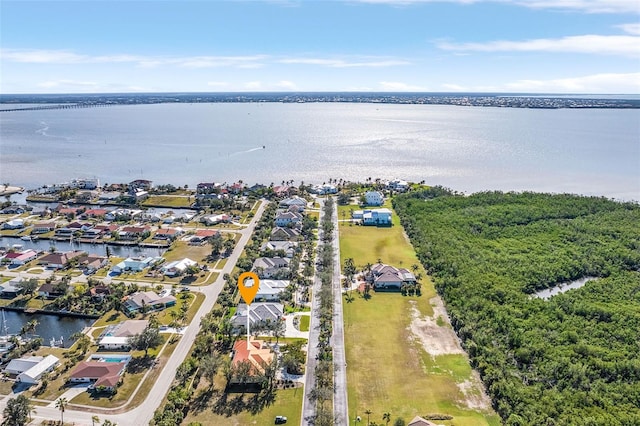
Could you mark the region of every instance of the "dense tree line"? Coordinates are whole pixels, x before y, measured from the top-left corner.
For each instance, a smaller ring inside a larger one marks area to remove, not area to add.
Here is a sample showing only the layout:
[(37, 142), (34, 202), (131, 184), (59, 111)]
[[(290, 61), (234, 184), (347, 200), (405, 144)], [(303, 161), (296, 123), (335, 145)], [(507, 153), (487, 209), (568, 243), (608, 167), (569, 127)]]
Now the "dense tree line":
[[(435, 280), (437, 289), (444, 298), (455, 329), (462, 340), (474, 366), (480, 372), (497, 412), (507, 425), (640, 425), (640, 206), (634, 203), (621, 203), (603, 198), (548, 194), (485, 192), (465, 197), (440, 187), (395, 197), (394, 205), (422, 263)], [(539, 290), (584, 277), (596, 277), (580, 290), (572, 290), (544, 300), (533, 295)]]

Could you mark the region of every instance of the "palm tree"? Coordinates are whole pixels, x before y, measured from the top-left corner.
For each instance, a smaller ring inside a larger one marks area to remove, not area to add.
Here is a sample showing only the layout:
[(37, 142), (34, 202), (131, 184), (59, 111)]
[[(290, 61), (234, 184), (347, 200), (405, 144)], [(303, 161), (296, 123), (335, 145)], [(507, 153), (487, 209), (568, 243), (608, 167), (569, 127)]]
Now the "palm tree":
[(385, 412), (382, 417), (382, 419), (386, 422), (387, 426), (391, 420), (391, 414), (389, 412)]
[(411, 268), (414, 273), (419, 269), (419, 266), (416, 264), (412, 264)]
[(371, 425), (370, 424), (370, 416), (372, 413), (372, 411), (368, 409), (365, 412), (366, 415), (367, 413), (367, 426)]
[(61, 413), (61, 422), (63, 426), (64, 424), (64, 414), (67, 404), (68, 406), (68, 401), (66, 398), (62, 397), (56, 401), (55, 407), (59, 409)]
[(97, 415), (93, 415), (92, 418), (92, 426), (95, 426), (95, 423), (99, 423), (100, 420), (98, 416)]

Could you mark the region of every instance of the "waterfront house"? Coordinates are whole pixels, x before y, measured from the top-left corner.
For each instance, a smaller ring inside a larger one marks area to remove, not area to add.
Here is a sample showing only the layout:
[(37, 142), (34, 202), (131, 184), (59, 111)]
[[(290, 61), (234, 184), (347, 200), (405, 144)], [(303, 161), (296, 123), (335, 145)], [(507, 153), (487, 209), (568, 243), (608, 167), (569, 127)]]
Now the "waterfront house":
[(143, 238), (150, 233), (150, 228), (146, 226), (124, 226), (119, 229), (118, 233), (119, 239), (123, 240), (134, 241)]
[(24, 228), (24, 220), (22, 219), (13, 219), (2, 224), (2, 229), (6, 229), (11, 230)]
[(18, 284), (24, 280), (18, 277), (17, 277), (1, 284), (0, 287), (0, 298), (12, 299), (19, 295), (23, 290)]
[(38, 297), (50, 299), (54, 299), (58, 297), (63, 296), (66, 288), (66, 286), (59, 286), (58, 283), (43, 283), (38, 289), (37, 293)]
[(289, 241), (269, 241), (262, 244), (260, 248), (261, 252), (273, 252), (277, 254), (282, 254), (281, 257), (285, 257), (292, 258), (294, 254), (298, 251), (298, 243)]
[(397, 179), (390, 181), (386, 182), (386, 188), (394, 190), (400, 192), (405, 192), (409, 187), (409, 183), (406, 181), (398, 179)]
[(94, 273), (108, 264), (108, 258), (94, 254), (88, 254), (84, 253), (78, 260), (78, 267), (83, 270), (85, 274), (89, 275)]
[(364, 194), (365, 200), (365, 204), (368, 206), (381, 206), (384, 202), (384, 197), (382, 193), (378, 191), (369, 191)]
[(255, 260), (251, 269), (261, 278), (282, 277), (289, 275), (289, 265), (291, 260), (289, 258), (275, 257), (271, 258), (265, 257), (260, 257)]
[(294, 228), (280, 227), (276, 227), (271, 231), (270, 238), (271, 241), (297, 241), (302, 239), (300, 230)]
[(25, 357), (11, 360), (4, 371), (5, 373), (16, 377), (16, 381), (19, 382), (29, 384), (37, 384), (41, 377), (46, 373), (53, 370), (59, 363), (59, 359), (52, 355), (48, 355), (45, 357), (37, 356)]
[(71, 251), (63, 253), (59, 252), (50, 253), (38, 259), (38, 265), (44, 266), (48, 269), (63, 269), (69, 267), (71, 264), (72, 260), (79, 258), (81, 256), (86, 255), (86, 253), (82, 251)]
[(108, 210), (99, 208), (95, 209), (90, 209), (86, 210), (83, 214), (86, 218), (103, 218), (108, 212)]
[[(264, 374), (266, 366), (272, 363), (275, 356), (271, 349), (266, 345), (264, 341), (252, 339), (248, 343), (245, 339), (240, 339), (235, 342), (232, 354), (232, 365), (236, 366), (241, 363), (245, 362), (249, 362), (251, 367), (249, 371), (248, 378), (242, 378), (242, 382), (247, 383), (254, 383), (259, 380), (259, 376)], [(237, 384), (241, 382), (239, 376), (233, 375), (230, 380), (230, 384)]]
[(31, 249), (29, 249), (19, 252), (13, 252), (7, 253), (4, 257), (5, 259), (9, 259), (9, 264), (13, 266), (20, 266), (25, 264), (35, 259), (38, 255), (36, 251)]
[(48, 222), (45, 222), (35, 223), (32, 228), (31, 234), (41, 234), (50, 232), (55, 230), (56, 228), (56, 223), (52, 221)]
[(131, 191), (131, 188), (145, 190), (150, 190), (152, 187), (152, 181), (143, 179), (137, 179), (133, 181), (131, 181), (128, 185), (128, 187)]
[(13, 206), (9, 206), (1, 210), (0, 209), (0, 214), (13, 214), (11, 215), (21, 214), (25, 213), (26, 209), (25, 207), (15, 205)]
[(320, 195), (332, 194), (336, 194), (338, 191), (337, 187), (331, 184), (323, 184), (321, 185), (317, 185), (313, 186), (310, 190), (310, 192)]
[(153, 237), (153, 239), (170, 240), (175, 240), (182, 232), (183, 231), (179, 228), (161, 228), (163, 229), (158, 229), (158, 230)]
[(127, 320), (113, 326), (109, 326), (101, 336), (98, 343), (100, 349), (107, 350), (130, 350), (129, 338), (143, 332), (149, 324), (149, 320)]
[(235, 332), (242, 332), (246, 333), (247, 315), (247, 311), (249, 314), (249, 328), (261, 323), (265, 323), (269, 321), (274, 322), (283, 320), (284, 305), (280, 303), (268, 302), (255, 302), (250, 305), (249, 311), (246, 304), (239, 304), (234, 315), (230, 320)]
[(109, 235), (113, 232), (117, 231), (119, 228), (117, 225), (113, 224), (109, 225), (103, 224), (99, 225), (97, 225), (92, 228), (92, 233), (96, 233), (97, 230), (98, 235)]
[(99, 284), (94, 287), (91, 287), (85, 294), (91, 297), (95, 301), (101, 301), (112, 293), (110, 286)]
[(159, 295), (152, 291), (147, 291), (145, 292), (137, 292), (127, 296), (123, 306), (125, 311), (129, 314), (133, 314), (142, 311), (158, 311), (176, 305), (177, 299), (168, 292), (164, 291)]
[(133, 258), (128, 258), (119, 263), (112, 268), (112, 272), (119, 274), (125, 272), (140, 272), (147, 268), (153, 266), (164, 259), (160, 257), (135, 257)]
[(165, 265), (161, 268), (161, 272), (165, 275), (171, 277), (179, 276), (189, 267), (197, 264), (197, 262), (192, 260), (188, 258), (183, 259), (178, 261), (173, 261)]
[(119, 208), (105, 214), (105, 220), (109, 221), (118, 220), (132, 220), (142, 214), (142, 210), (132, 209)]
[(416, 280), (415, 275), (406, 269), (402, 268), (396, 268), (392, 266), (378, 263), (372, 266), (370, 272), (365, 273), (365, 279), (373, 285), (374, 289), (378, 290), (393, 289), (400, 290), (403, 284), (415, 284)]
[(69, 380), (72, 383), (90, 383), (89, 389), (103, 388), (109, 391), (114, 391), (121, 379), (121, 376), (125, 369), (127, 364), (126, 362), (83, 361), (82, 360), (71, 373)]

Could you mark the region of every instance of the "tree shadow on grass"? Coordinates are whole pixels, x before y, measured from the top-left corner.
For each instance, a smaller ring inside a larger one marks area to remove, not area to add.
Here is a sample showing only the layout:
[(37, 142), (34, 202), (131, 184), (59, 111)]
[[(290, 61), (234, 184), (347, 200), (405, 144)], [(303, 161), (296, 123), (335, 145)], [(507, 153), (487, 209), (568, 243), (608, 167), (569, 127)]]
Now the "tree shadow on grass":
[(274, 403), (275, 399), (275, 390), (264, 390), (249, 396), (244, 393), (234, 395), (224, 391), (214, 403), (212, 409), (214, 413), (228, 417), (244, 412), (248, 412), (254, 415), (259, 413), (265, 408)]
[(126, 367), (128, 373), (133, 374), (140, 373), (147, 370), (153, 366), (156, 360), (152, 357), (137, 357), (130, 360)]

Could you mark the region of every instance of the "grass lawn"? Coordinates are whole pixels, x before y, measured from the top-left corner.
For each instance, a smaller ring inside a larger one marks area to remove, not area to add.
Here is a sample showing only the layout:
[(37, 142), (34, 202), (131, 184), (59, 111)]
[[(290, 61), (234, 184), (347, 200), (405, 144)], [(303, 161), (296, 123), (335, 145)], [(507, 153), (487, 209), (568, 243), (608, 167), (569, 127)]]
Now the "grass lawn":
[(193, 202), (195, 201), (195, 197), (186, 196), (164, 195), (152, 195), (147, 198), (142, 204), (144, 206), (150, 206), (173, 207), (190, 207)]
[[(357, 268), (361, 268), (368, 263), (374, 264), (380, 259), (383, 263), (387, 263), (397, 267), (404, 267), (408, 269), (414, 264), (419, 264), (414, 250), (405, 237), (398, 216), (394, 213), (392, 217), (393, 226), (381, 228), (366, 226), (355, 225), (345, 222), (340, 222), (339, 228), (340, 238), (340, 248), (341, 262), (348, 258), (353, 258)], [(339, 206), (339, 218), (342, 218), (340, 210), (350, 211), (353, 206)], [(349, 212), (347, 218), (351, 216)]]
[(306, 315), (302, 315), (299, 317), (300, 319), (299, 327), (300, 331), (309, 331), (310, 317), (311, 316)]
[(110, 310), (100, 317), (93, 325), (93, 327), (99, 327), (103, 326), (116, 324), (120, 322), (129, 319), (123, 312), (114, 310)]
[(469, 378), (471, 370), (465, 355), (448, 355), (432, 358), (413, 340), (408, 328), (411, 319), (405, 314), (410, 310), (409, 300), (416, 300), (420, 310), (424, 312), (429, 300), (425, 297), (404, 297), (397, 293), (374, 293), (369, 301), (356, 295), (354, 302), (344, 304), (345, 333), (349, 411), (352, 416), (361, 415), (369, 408), (377, 422), (384, 412), (391, 412), (392, 418), (401, 417), (408, 422), (416, 415), (439, 413), (451, 415), (455, 418), (450, 421), (437, 421), (441, 425), (500, 425), (499, 419), (495, 414), (483, 413), (462, 407), (463, 395), (456, 384)]
[[(449, 414), (455, 418), (450, 421), (437, 420), (437, 424), (452, 425), (500, 425), (499, 419), (492, 411), (483, 413), (466, 408), (463, 394), (457, 385), (470, 378), (471, 370), (467, 357), (463, 355), (444, 355), (433, 358), (425, 352), (408, 329), (412, 317), (406, 314), (411, 310), (410, 301), (414, 301), (422, 315), (433, 315), (433, 309), (428, 300), (437, 295), (430, 279), (422, 279), (422, 297), (406, 297), (398, 293), (372, 293), (371, 299), (366, 300), (354, 292), (354, 301), (343, 304), (344, 314), (349, 412), (352, 417), (359, 415), (364, 418), (364, 410), (372, 410), (371, 420), (380, 421), (384, 412), (391, 412), (393, 420), (401, 416), (407, 423), (416, 415), (435, 413)], [(359, 269), (367, 263), (376, 263), (379, 259), (384, 263), (409, 269), (415, 264), (419, 265), (418, 273), (427, 276), (412, 247), (405, 237), (398, 218), (394, 212), (392, 228), (363, 227), (341, 222), (339, 226), (340, 238), (341, 262), (350, 256)], [(339, 206), (339, 210), (350, 210), (356, 206)]]
[[(274, 418), (278, 415), (286, 416), (288, 420), (286, 424), (299, 425), (301, 421), (301, 411), (303, 395), (303, 388), (277, 390), (273, 404), (267, 406), (260, 411), (254, 414), (248, 411), (244, 411), (229, 416), (215, 413), (211, 406), (205, 408), (197, 412), (190, 411), (182, 424), (187, 424), (191, 422), (199, 422), (204, 425), (225, 425), (230, 426), (269, 425), (274, 424)], [(228, 394), (229, 406), (238, 398), (248, 400), (252, 398), (254, 394), (246, 393), (243, 398), (242, 394)]]
[(185, 258), (189, 258), (201, 264), (201, 263), (205, 262), (205, 258), (211, 254), (211, 247), (208, 243), (202, 246), (190, 245), (184, 241), (178, 241), (172, 245), (171, 248), (164, 253), (163, 257), (165, 257), (167, 263), (178, 260), (181, 260)]

